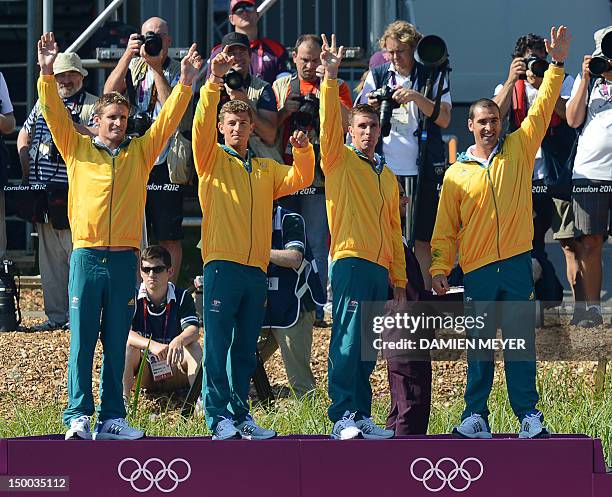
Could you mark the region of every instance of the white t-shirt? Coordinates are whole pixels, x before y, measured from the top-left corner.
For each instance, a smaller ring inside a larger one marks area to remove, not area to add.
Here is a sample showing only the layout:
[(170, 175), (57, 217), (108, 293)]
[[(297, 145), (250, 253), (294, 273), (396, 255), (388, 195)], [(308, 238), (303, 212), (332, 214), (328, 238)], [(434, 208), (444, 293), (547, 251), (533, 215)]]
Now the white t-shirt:
[[(539, 148), (535, 157), (533, 179), (538, 180), (544, 178), (544, 162), (542, 158), (542, 153), (541, 148)], [(563, 82), (560, 95), (563, 99), (568, 100), (570, 97), (574, 80), (572, 76), (568, 75)], [(526, 81), (525, 84), (525, 91), (527, 98), (527, 103), (529, 109), (537, 97), (538, 90)], [(503, 84), (498, 84), (494, 91), (494, 96), (497, 96), (503, 87)]]
[[(579, 138), (577, 151), (574, 163), (573, 179), (587, 179), (612, 181), (612, 82), (599, 79), (595, 84), (591, 93), (588, 105), (583, 129)], [(575, 98), (581, 79), (580, 73), (575, 80), (570, 99)]]
[(6, 82), (2, 73), (0, 71), (0, 113), (5, 114), (9, 114), (13, 112), (13, 108), (11, 100), (9, 94)]
[[(387, 164), (396, 175), (416, 175), (418, 171), (416, 163), (418, 156), (418, 141), (415, 135), (418, 125), (419, 109), (413, 101), (392, 110), (391, 130), (388, 136), (383, 138), (383, 152)], [(404, 77), (395, 71), (392, 62), (389, 69), (392, 74), (388, 79), (387, 86), (392, 87), (400, 86), (411, 90), (413, 86), (410, 76)], [(367, 77), (361, 94), (356, 103), (367, 103), (367, 94), (376, 89), (373, 75), (371, 71)], [(445, 92), (440, 100), (452, 106), (450, 92)], [(439, 82), (439, 77), (433, 86), (435, 95)], [(445, 81), (443, 89), (448, 89), (448, 81)]]

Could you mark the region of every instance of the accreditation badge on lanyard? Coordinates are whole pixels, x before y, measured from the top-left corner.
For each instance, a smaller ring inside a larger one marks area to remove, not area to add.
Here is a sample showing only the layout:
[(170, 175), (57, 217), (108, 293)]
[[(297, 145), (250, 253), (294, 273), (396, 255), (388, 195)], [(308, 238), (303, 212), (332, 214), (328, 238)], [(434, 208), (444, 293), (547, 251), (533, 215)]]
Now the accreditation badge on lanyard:
[[(410, 123), (411, 118), (409, 110), (409, 104), (403, 104), (392, 110), (391, 123), (392, 129), (399, 134), (406, 135), (412, 131), (412, 127)], [(411, 80), (407, 78), (401, 86), (404, 88), (412, 88)], [(397, 82), (395, 77), (395, 73), (392, 73), (391, 78), (392, 87), (398, 87)]]
[[(172, 377), (172, 369), (165, 360), (161, 360), (154, 355), (150, 353), (146, 355), (154, 381), (157, 382)], [(165, 316), (163, 334), (163, 341), (165, 344), (171, 306), (171, 302), (167, 302), (165, 310)], [(147, 335), (148, 307), (145, 299), (143, 299), (144, 329), (145, 335)]]

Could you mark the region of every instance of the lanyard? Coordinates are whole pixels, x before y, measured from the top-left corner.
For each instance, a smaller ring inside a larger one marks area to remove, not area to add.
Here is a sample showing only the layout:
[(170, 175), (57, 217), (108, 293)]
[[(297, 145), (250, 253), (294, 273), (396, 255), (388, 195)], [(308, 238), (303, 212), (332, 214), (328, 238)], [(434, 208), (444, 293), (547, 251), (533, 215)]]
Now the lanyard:
[[(170, 313), (171, 307), (171, 301), (168, 301), (165, 307), (165, 320), (163, 330), (163, 343), (165, 344)], [(144, 333), (146, 337), (148, 335), (147, 331), (148, 309), (147, 300), (146, 297), (143, 300), (144, 327)]]
[(360, 159), (368, 163), (376, 174), (380, 175), (386, 163), (384, 157), (376, 153), (375, 152), (373, 161), (370, 160), (369, 157), (352, 145), (348, 145), (356, 154)]

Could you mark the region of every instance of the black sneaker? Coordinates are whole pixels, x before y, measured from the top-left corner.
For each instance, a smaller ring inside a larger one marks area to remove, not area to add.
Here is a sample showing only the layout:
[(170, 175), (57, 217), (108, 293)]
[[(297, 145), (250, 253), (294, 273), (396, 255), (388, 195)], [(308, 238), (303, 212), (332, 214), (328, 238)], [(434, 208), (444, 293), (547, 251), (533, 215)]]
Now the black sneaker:
[(576, 307), (575, 306), (573, 315), (569, 323), (569, 324), (573, 326), (577, 326), (580, 321), (582, 320), (586, 310), (584, 307)]
[(590, 307), (583, 315), (581, 319), (577, 325), (583, 328), (590, 328), (602, 325), (603, 323), (603, 319), (599, 311), (596, 307)]

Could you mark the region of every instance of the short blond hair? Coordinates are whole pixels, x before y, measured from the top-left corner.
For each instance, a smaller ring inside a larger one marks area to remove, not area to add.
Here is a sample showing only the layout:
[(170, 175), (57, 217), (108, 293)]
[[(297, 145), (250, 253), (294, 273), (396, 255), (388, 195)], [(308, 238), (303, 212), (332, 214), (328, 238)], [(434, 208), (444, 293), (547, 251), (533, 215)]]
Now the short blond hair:
[(219, 115), (219, 120), (222, 124), (226, 114), (230, 114), (247, 113), (249, 117), (250, 122), (254, 122), (254, 117), (253, 112), (250, 106), (246, 102), (239, 100), (230, 100), (223, 105), (220, 110)]
[(91, 114), (101, 116), (106, 107), (116, 104), (125, 106), (129, 113), (130, 109), (130, 105), (129, 101), (126, 97), (121, 94), (117, 92), (109, 92), (99, 97), (95, 103)]
[(412, 24), (402, 20), (397, 20), (388, 25), (380, 39), (379, 44), (381, 49), (386, 49), (386, 42), (388, 38), (393, 38), (402, 43), (408, 44), (414, 49), (423, 36)]

